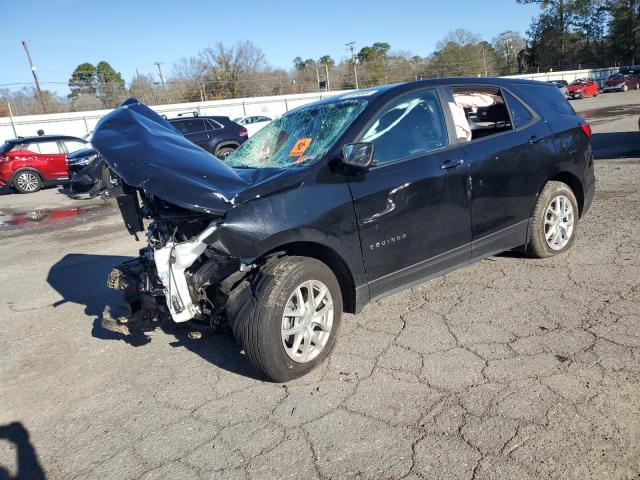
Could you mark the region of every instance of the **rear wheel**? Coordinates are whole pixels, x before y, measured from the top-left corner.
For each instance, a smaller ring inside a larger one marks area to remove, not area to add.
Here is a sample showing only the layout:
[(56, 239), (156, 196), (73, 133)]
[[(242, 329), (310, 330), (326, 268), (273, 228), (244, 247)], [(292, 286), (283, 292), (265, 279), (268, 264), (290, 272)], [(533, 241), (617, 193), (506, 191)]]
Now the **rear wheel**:
[(216, 150), (215, 156), (220, 159), (223, 160), (227, 158), (230, 155), (236, 150), (236, 148), (231, 146), (225, 146), (227, 147), (222, 147)]
[(332, 271), (322, 262), (308, 257), (283, 257), (267, 263), (259, 272), (250, 284), (245, 285), (252, 293), (238, 296), (238, 304), (227, 310), (236, 338), (242, 346), (249, 361), (272, 381), (283, 382), (297, 378), (309, 372), (326, 358), (334, 347), (342, 312), (342, 297), (338, 282)]
[(530, 239), (527, 252), (532, 256), (538, 258), (545, 258), (562, 253), (570, 249), (574, 242), (579, 213), (575, 195), (569, 186), (561, 182), (552, 181), (547, 183), (539, 197), (533, 214)]
[(42, 180), (39, 174), (33, 171), (27, 170), (19, 172), (14, 176), (13, 183), (14, 188), (20, 193), (26, 194), (27, 193), (32, 193), (36, 192), (41, 189), (42, 185)]

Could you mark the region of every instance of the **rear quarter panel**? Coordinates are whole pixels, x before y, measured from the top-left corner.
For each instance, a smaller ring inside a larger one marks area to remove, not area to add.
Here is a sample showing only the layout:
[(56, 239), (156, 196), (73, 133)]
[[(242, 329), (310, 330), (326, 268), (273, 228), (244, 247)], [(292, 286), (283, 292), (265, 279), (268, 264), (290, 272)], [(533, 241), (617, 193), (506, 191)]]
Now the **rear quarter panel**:
[(550, 137), (545, 143), (549, 148), (549, 158), (541, 164), (543, 171), (538, 189), (539, 193), (548, 179), (564, 172), (570, 173), (580, 181), (586, 197), (588, 190), (593, 188), (595, 181), (593, 166), (593, 159), (590, 141), (580, 127), (584, 122), (575, 112), (567, 100), (556, 90), (543, 85), (537, 86), (519, 84), (514, 89), (529, 105), (537, 111), (549, 127)]

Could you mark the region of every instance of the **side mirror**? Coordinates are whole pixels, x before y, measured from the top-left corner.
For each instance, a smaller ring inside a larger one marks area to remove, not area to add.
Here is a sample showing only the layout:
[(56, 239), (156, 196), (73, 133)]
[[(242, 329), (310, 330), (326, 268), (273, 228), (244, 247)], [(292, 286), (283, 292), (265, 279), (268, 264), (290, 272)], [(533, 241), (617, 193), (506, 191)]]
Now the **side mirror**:
[(343, 164), (356, 169), (363, 169), (371, 166), (373, 161), (374, 147), (374, 143), (357, 143), (353, 144), (346, 144), (343, 148)]

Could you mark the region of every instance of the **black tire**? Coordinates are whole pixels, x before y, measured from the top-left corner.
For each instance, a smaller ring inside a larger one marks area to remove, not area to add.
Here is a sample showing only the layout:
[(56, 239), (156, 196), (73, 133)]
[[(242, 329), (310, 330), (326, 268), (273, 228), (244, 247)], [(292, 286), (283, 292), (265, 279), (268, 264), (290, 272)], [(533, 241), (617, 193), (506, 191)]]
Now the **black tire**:
[(223, 161), (236, 150), (236, 147), (230, 146), (226, 146), (224, 147), (218, 148), (215, 153), (216, 157)]
[(622, 90), (623, 92), (627, 92), (629, 90), (628, 85), (624, 84), (626, 85), (623, 85)]
[(42, 177), (35, 171), (31, 170), (22, 170), (15, 173), (12, 179), (13, 188), (18, 192), (22, 194), (34, 193), (40, 190), (43, 185)]
[[(545, 186), (538, 198), (531, 223), (531, 229), (527, 252), (531, 256), (535, 258), (546, 258), (563, 253), (570, 249), (575, 241), (579, 218), (579, 211), (576, 198), (574, 193), (569, 186), (564, 183), (556, 181), (550, 181)], [(564, 196), (570, 201), (573, 212), (573, 230), (565, 246), (560, 249), (553, 249), (548, 243), (545, 236), (545, 222), (547, 215), (547, 210), (554, 199), (560, 195)]]
[[(323, 263), (312, 258), (291, 256), (278, 258), (268, 262), (260, 269), (251, 282), (246, 281), (233, 292), (227, 305), (227, 312), (234, 334), (252, 365), (265, 374), (268, 379), (275, 382), (285, 382), (303, 376), (323, 361), (333, 349), (339, 329), (343, 303), (339, 284), (333, 272)], [(333, 301), (333, 321), (327, 343), (315, 358), (305, 363), (294, 361), (285, 350), (281, 333), (284, 310), (290, 297), (298, 287), (308, 280), (316, 280), (322, 282), (328, 289)]]
[(112, 187), (113, 185), (112, 181), (115, 177), (115, 175), (107, 165), (105, 164), (102, 168), (102, 173), (101, 177), (102, 185), (103, 189), (107, 189)]

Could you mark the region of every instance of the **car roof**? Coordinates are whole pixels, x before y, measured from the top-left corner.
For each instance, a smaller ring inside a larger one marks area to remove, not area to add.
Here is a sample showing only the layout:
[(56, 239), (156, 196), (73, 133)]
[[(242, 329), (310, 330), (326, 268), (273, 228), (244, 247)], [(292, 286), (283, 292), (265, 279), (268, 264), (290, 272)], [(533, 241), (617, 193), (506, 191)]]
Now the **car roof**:
[(445, 78), (440, 78), (421, 80), (411, 82), (391, 84), (356, 90), (351, 91), (346, 93), (325, 98), (311, 104), (304, 105), (303, 107), (312, 105), (317, 106), (337, 102), (344, 100), (361, 98), (368, 100), (372, 103), (385, 97), (392, 96), (417, 89), (427, 87), (476, 85), (479, 86), (485, 86), (508, 87), (512, 85), (519, 85), (523, 86), (530, 85), (542, 85), (552, 88), (556, 88), (548, 83), (534, 80), (493, 77), (447, 77)]
[(6, 140), (7, 143), (29, 143), (49, 141), (64, 140), (70, 140), (79, 141), (83, 143), (88, 143), (86, 140), (76, 137), (65, 135), (44, 135), (40, 136), (31, 136), (19, 137), (12, 139)]

